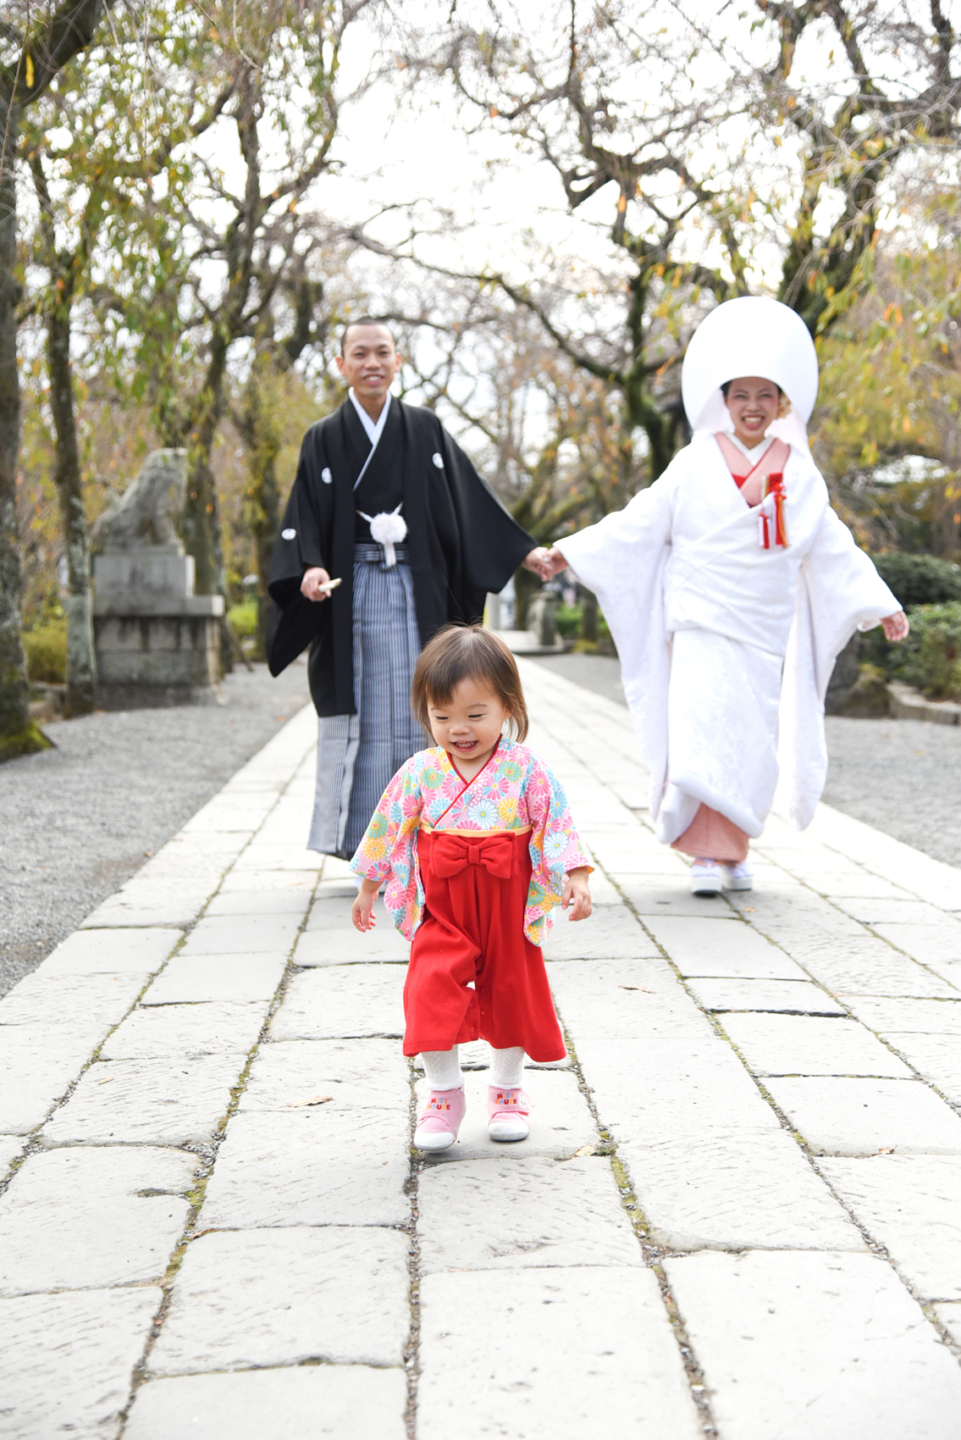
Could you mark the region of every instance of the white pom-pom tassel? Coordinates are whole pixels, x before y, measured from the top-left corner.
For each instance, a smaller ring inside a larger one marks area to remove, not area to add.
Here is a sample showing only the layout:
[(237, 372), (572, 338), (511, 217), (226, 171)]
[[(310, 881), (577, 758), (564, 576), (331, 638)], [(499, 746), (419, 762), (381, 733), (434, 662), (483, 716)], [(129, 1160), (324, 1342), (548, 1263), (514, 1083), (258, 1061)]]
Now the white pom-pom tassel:
[(399, 512), (400, 506), (393, 512), (380, 512), (372, 518), (362, 516), (369, 521), (372, 538), (384, 547), (385, 555), (385, 565), (389, 568), (396, 564), (395, 545), (402, 543), (408, 534), (406, 522)]

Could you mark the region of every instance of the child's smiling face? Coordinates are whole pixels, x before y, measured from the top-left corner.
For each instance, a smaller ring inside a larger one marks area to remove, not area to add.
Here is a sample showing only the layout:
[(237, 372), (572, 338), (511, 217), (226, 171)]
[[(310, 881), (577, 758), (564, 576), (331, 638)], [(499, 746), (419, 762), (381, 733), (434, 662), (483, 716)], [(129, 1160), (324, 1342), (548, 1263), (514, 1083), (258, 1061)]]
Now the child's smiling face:
[(456, 760), (466, 762), (472, 770), (486, 762), (497, 745), (510, 712), (487, 681), (468, 677), (455, 687), (447, 705), (431, 699), (428, 708), (430, 726), (435, 742), (449, 752)]

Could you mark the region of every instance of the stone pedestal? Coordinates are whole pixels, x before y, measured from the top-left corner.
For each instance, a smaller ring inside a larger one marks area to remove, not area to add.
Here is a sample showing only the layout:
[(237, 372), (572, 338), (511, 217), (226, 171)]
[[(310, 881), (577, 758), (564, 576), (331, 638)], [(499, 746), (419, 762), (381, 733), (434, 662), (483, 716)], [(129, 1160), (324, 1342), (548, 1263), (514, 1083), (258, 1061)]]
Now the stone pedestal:
[(219, 701), (220, 670), (219, 647), (220, 619), (225, 611), (222, 596), (194, 596), (194, 563), (178, 543), (108, 550), (94, 558), (94, 630), (98, 672), (97, 703), (103, 709), (121, 709)]

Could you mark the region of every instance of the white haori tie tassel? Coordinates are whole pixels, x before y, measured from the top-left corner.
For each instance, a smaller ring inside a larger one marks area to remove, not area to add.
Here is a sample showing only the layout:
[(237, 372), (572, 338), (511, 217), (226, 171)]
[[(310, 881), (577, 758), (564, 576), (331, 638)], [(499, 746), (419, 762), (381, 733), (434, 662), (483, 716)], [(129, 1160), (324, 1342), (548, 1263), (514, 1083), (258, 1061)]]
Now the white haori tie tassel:
[(393, 512), (381, 512), (372, 517), (363, 512), (357, 511), (369, 524), (373, 540), (383, 546), (385, 554), (385, 567), (390, 568), (396, 564), (395, 546), (403, 542), (408, 532), (406, 522), (400, 514), (401, 504)]

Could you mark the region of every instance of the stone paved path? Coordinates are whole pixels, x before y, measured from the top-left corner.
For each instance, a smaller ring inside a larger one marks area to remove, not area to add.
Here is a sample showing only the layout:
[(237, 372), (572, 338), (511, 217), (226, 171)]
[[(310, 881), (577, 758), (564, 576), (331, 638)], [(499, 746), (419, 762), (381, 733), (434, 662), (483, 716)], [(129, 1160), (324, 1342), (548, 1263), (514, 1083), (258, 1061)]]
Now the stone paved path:
[(343, 865), (316, 866), (301, 846), (312, 785), (314, 717), (299, 714), (146, 866), (0, 1003), (0, 1334), (0, 1437), (150, 1440), (334, 1437), (338, 1440), (583, 1440), (603, 1433), (638, 1440), (959, 1440), (961, 1387), (961, 873), (826, 807), (803, 836), (775, 818), (756, 850), (759, 890), (736, 901), (690, 898), (682, 860), (654, 843), (644, 808), (645, 782), (622, 708), (527, 664), (535, 748), (561, 773), (598, 866), (593, 920), (553, 933), (549, 969), (571, 1059), (528, 1076), (536, 1111), (530, 1142), (511, 1148), (490, 1145), (483, 1122), (485, 1047), (470, 1047), (469, 1116), (455, 1150), (428, 1163), (410, 1155), (410, 1126), (422, 1080), (399, 1053), (404, 947), (384, 919), (373, 937), (351, 931)]

